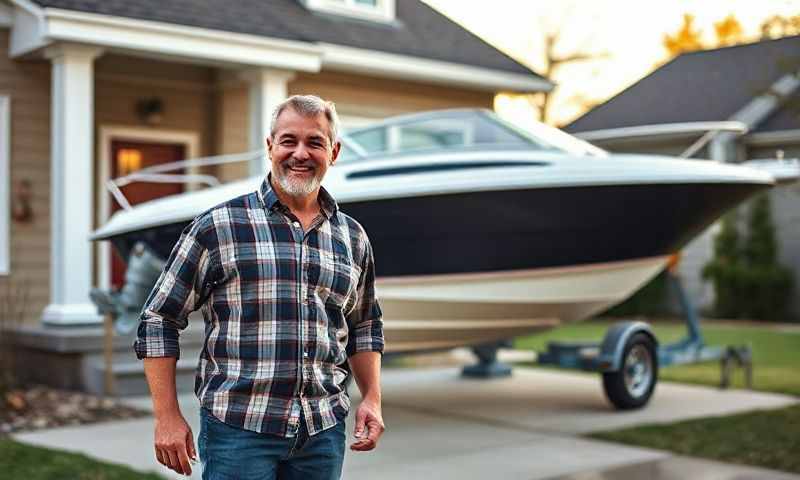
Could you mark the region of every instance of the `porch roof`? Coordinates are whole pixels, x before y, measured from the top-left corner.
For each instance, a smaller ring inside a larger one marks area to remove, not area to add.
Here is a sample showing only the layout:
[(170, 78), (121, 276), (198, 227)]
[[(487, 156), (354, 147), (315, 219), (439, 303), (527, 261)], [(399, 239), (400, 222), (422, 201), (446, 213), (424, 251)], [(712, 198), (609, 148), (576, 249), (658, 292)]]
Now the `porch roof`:
[(314, 44), (330, 44), (478, 67), (516, 74), (528, 75), (546, 86), (548, 81), (419, 0), (397, 0), (397, 20), (390, 23), (373, 22), (310, 11), (297, 0), (239, 0), (234, 2), (220, 0), (32, 0), (41, 7), (144, 20)]

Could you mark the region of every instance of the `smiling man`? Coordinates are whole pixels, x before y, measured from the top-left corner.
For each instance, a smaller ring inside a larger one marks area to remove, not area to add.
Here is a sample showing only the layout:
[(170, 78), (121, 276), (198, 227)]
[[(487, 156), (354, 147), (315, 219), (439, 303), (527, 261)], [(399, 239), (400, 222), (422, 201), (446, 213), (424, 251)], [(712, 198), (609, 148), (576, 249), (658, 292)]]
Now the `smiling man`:
[(328, 168), (336, 162), (341, 146), (337, 139), (338, 119), (333, 104), (314, 96), (293, 96), (276, 107), (267, 144), (272, 170), (257, 191), (223, 203), (198, 216), (182, 233), (143, 309), (135, 347), (138, 358), (145, 358), (145, 371), (153, 399), (155, 419), (155, 455), (161, 463), (179, 473), (191, 474), (191, 462), (196, 458), (193, 435), (178, 406), (175, 383), (179, 331), (186, 327), (189, 313), (201, 307), (205, 322), (205, 340), (194, 389), (201, 403), (201, 428), (198, 441), (204, 479), (339, 479), (346, 445), (345, 421), (350, 403), (346, 388), (348, 376), (354, 376), (363, 398), (356, 413), (352, 451), (372, 451), (384, 430), (381, 409), (380, 364), (384, 343), (381, 313), (374, 291), (375, 270), (371, 247), (363, 227), (339, 210), (332, 196), (320, 185)]

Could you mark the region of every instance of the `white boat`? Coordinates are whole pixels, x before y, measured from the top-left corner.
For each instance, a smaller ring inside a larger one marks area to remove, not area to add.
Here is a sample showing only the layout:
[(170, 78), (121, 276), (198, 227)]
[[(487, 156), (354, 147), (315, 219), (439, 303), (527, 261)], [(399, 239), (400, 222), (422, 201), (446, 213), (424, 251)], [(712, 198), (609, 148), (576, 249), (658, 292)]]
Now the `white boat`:
[[(384, 315), (387, 352), (405, 352), (484, 344), (555, 327), (562, 323), (584, 320), (626, 299), (662, 270), (671, 256), (729, 209), (776, 183), (772, 175), (760, 170), (715, 162), (651, 156), (610, 154), (558, 130), (542, 126), (534, 133), (522, 132), (485, 110), (447, 110), (393, 118), (347, 134), (341, 160), (329, 170), (323, 183), (346, 213), (359, 220), (370, 236), (376, 259), (377, 289)], [(182, 229), (195, 216), (217, 204), (257, 189), (261, 176), (128, 206), (116, 186), (134, 181), (165, 180), (160, 170), (139, 171), (112, 185), (124, 208), (91, 236), (96, 240), (110, 240), (127, 261), (140, 244), (163, 262)]]

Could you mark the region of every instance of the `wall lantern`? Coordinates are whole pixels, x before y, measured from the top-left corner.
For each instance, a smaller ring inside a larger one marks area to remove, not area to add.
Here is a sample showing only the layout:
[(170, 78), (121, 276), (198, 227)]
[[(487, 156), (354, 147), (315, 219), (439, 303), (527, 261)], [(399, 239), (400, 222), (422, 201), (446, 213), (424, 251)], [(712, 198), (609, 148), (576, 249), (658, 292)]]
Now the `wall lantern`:
[(31, 203), (32, 194), (31, 181), (24, 179), (15, 183), (14, 192), (12, 198), (12, 217), (16, 222), (25, 223), (32, 221), (33, 217), (33, 211)]
[(136, 105), (136, 112), (142, 122), (148, 125), (154, 126), (160, 124), (163, 118), (164, 105), (162, 100), (156, 96), (139, 100)]

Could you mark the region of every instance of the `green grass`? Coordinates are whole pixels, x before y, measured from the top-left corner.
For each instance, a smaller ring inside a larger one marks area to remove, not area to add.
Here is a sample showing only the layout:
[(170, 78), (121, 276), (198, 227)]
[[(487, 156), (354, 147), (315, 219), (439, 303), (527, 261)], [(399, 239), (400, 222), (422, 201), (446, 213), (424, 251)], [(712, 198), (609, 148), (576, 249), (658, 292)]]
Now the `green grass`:
[[(671, 451), (679, 454), (800, 473), (800, 404), (788, 408), (685, 421), (666, 425), (643, 426), (611, 432), (602, 432), (591, 434), (593, 438)], [(800, 331), (796, 328), (782, 330), (776, 325), (717, 323), (703, 322), (702, 331), (706, 344), (723, 346), (749, 344), (753, 352), (754, 389), (800, 396)], [(516, 339), (515, 348), (543, 351), (549, 341), (601, 340), (612, 321), (591, 321), (562, 327), (541, 335)], [(660, 369), (660, 380), (718, 386), (720, 381), (720, 367), (718, 362), (701, 364), (672, 366)], [(685, 324), (678, 322), (653, 322), (652, 326), (660, 343), (670, 343), (682, 338), (686, 335)], [(734, 387), (744, 387), (743, 371), (735, 371)]]
[[(703, 322), (702, 332), (707, 345), (751, 345), (754, 365), (754, 389), (759, 390), (800, 396), (800, 343), (800, 330), (781, 331), (773, 325), (767, 324), (762, 325)], [(607, 321), (591, 321), (567, 325), (543, 334), (516, 339), (515, 348), (543, 351), (549, 341), (590, 340), (600, 341), (611, 323)], [(665, 367), (660, 370), (660, 380), (718, 386), (720, 381), (720, 368), (718, 362)], [(685, 324), (678, 322), (656, 322), (652, 324), (660, 344), (676, 341), (686, 335)], [(734, 374), (733, 386), (740, 388), (744, 386), (744, 373), (738, 369)]]
[(667, 425), (655, 425), (638, 427), (611, 432), (601, 432), (588, 435), (593, 438), (671, 451), (683, 455), (701, 457), (726, 462), (751, 465), (796, 473), (800, 473), (800, 404), (777, 410), (748, 412), (741, 414), (685, 421)]
[(83, 455), (32, 446), (5, 438), (0, 438), (0, 477), (12, 479), (43, 480), (165, 480), (160, 475), (141, 473), (124, 466), (105, 463), (91, 459)]

